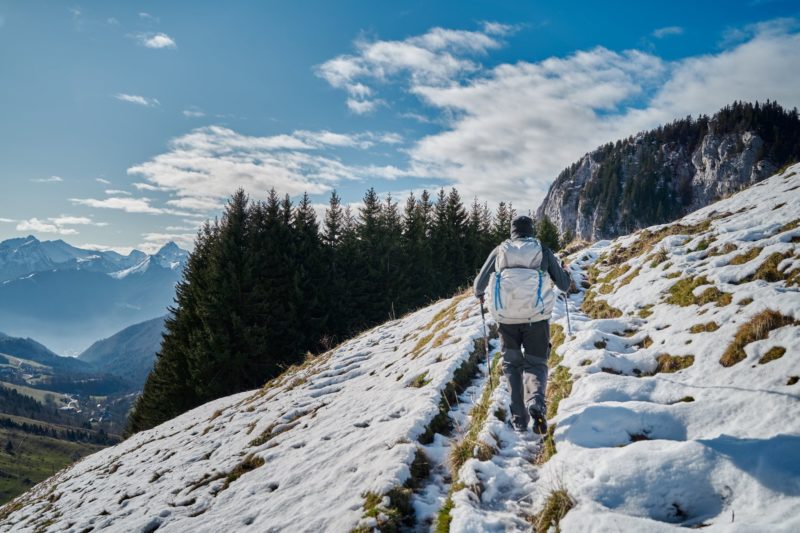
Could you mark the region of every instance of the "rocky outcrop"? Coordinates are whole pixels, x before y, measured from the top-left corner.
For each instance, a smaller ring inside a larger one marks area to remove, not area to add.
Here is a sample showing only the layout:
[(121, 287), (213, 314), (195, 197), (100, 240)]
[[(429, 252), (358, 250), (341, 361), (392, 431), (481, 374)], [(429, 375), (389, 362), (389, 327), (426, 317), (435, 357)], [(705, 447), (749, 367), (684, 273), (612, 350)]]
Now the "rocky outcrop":
[[(551, 186), (544, 200), (537, 210), (537, 218), (547, 216), (563, 234), (591, 241), (626, 234), (650, 225), (669, 222), (764, 179), (789, 162), (797, 159), (800, 148), (794, 140), (800, 128), (795, 113), (787, 113), (789, 127), (781, 121), (780, 128), (789, 130), (777, 141), (781, 132), (776, 125), (765, 135), (763, 122), (745, 130), (740, 122), (731, 127), (731, 121), (716, 115), (711, 118), (688, 119), (596, 149), (562, 172)], [(779, 150), (773, 149), (776, 142), (782, 143)]]

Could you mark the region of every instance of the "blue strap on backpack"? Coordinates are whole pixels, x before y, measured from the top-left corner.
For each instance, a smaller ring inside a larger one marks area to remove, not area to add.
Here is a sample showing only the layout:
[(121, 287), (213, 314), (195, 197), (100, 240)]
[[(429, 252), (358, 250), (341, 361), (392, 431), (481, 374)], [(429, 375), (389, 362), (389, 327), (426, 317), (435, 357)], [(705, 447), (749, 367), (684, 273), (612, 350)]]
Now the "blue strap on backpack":
[(495, 309), (502, 309), (502, 303), (500, 294), (500, 286), (501, 276), (500, 272), (496, 272), (495, 277), (495, 286), (494, 299)]

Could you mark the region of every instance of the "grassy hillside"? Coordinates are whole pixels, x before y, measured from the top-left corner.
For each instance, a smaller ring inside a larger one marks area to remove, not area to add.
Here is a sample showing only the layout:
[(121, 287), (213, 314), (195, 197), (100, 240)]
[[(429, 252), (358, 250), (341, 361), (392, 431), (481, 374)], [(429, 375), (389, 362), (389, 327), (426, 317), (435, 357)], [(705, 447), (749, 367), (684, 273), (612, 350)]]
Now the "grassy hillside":
[[(78, 459), (103, 448), (97, 445), (67, 441), (33, 434), (19, 430), (0, 427), (0, 505), (4, 504)], [(29, 421), (33, 423), (42, 424), (35, 421)]]

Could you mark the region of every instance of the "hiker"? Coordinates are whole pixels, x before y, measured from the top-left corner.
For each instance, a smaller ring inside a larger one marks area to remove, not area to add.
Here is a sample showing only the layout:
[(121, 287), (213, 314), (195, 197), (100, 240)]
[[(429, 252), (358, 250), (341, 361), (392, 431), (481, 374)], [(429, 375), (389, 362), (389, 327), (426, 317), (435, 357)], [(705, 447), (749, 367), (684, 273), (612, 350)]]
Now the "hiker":
[(535, 238), (533, 220), (527, 216), (516, 216), (511, 223), (511, 237), (492, 251), (474, 282), (474, 293), (483, 306), (485, 290), (491, 279), (490, 293), (492, 297), (489, 309), (499, 326), (504, 373), (508, 379), (511, 391), (511, 417), (515, 431), (527, 431), (529, 421), (533, 419), (533, 431), (538, 434), (547, 433), (545, 390), (548, 374), (547, 360), (550, 350), (549, 333), (549, 321), (555, 300), (553, 282), (563, 292), (569, 288), (571, 279), (564, 264), (560, 265), (553, 252)]

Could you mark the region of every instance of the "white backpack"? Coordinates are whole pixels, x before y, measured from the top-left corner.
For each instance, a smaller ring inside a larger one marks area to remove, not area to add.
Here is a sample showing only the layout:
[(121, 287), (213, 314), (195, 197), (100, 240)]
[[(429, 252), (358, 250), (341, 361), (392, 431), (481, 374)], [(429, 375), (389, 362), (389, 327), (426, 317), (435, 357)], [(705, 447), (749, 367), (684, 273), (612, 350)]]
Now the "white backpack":
[(534, 322), (549, 319), (555, 302), (553, 283), (548, 273), (542, 270), (543, 251), (540, 241), (534, 238), (508, 239), (498, 246), (495, 266), (495, 273), (490, 282), (491, 301), (489, 307), (492, 315), (499, 324), (516, 324)]

